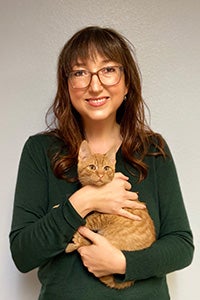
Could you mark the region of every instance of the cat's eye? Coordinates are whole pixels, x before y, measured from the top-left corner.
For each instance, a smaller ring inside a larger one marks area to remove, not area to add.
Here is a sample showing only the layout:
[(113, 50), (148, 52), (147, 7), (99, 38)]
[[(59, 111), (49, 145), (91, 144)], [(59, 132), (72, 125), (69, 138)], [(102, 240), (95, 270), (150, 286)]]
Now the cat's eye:
[(92, 164), (87, 167), (91, 170), (96, 170), (96, 166), (93, 164)]
[(105, 166), (104, 169), (106, 171), (110, 170), (111, 169), (110, 166)]

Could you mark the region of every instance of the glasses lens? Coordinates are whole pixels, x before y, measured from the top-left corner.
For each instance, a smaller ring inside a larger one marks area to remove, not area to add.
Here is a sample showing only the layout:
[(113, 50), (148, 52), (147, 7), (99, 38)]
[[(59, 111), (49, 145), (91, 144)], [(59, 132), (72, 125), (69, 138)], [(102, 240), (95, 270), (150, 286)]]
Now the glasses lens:
[(73, 88), (84, 88), (88, 86), (90, 81), (91, 75), (89, 71), (85, 70), (76, 70), (78, 71), (74, 71), (69, 74), (69, 79)]
[(106, 67), (100, 70), (99, 70), (98, 74), (101, 81), (104, 85), (114, 85), (118, 83), (121, 77), (121, 67), (117, 66), (108, 66), (110, 67)]

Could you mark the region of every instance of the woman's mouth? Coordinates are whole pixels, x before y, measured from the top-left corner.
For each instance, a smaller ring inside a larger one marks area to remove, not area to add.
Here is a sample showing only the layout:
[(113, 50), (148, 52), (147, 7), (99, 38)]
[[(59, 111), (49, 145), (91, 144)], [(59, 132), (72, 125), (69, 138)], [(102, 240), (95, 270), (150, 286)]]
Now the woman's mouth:
[(85, 100), (88, 102), (89, 106), (90, 105), (94, 107), (98, 107), (103, 105), (108, 101), (109, 97), (100, 97), (98, 98), (89, 98)]

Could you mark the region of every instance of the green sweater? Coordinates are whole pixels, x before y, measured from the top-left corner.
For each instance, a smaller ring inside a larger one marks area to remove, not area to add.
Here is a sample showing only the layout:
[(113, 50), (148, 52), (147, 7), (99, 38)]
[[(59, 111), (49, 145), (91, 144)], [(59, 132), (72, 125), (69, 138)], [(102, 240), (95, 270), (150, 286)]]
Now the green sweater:
[[(166, 144), (166, 150), (168, 154), (168, 158), (148, 156), (144, 159), (149, 165), (147, 178), (140, 183), (128, 172), (121, 153), (121, 148), (117, 153), (116, 171), (129, 176), (133, 191), (138, 191), (140, 199), (145, 202), (154, 221), (157, 234), (157, 241), (148, 249), (133, 252), (124, 251), (127, 263), (126, 276), (115, 276), (119, 280), (137, 280), (132, 287), (119, 291), (107, 287), (96, 278), (84, 267), (77, 251), (67, 254), (63, 251), (78, 227), (86, 223), (73, 208), (68, 201), (69, 196), (81, 186), (77, 182), (70, 183), (55, 177), (51, 169), (48, 151), (53, 142), (57, 143), (54, 137), (43, 135), (37, 135), (29, 138), (24, 147), (21, 158), (16, 187), (12, 227), (10, 235), (11, 252), (17, 268), (22, 272), (27, 272), (39, 266), (38, 277), (42, 285), (39, 300), (100, 300), (104, 299), (149, 300), (165, 300), (170, 299), (166, 280), (166, 274), (185, 267), (191, 263), (193, 255), (193, 240), (181, 193), (173, 160)], [(52, 209), (56, 204), (60, 204), (59, 208)]]

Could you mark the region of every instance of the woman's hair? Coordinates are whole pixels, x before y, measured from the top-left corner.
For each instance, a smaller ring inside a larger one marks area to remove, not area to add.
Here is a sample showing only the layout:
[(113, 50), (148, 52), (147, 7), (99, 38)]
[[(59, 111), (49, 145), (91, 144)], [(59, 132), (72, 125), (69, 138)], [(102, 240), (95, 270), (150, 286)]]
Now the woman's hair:
[[(66, 171), (73, 167), (77, 162), (79, 146), (84, 138), (84, 132), (81, 117), (71, 103), (68, 87), (68, 76), (73, 66), (80, 59), (84, 61), (89, 58), (94, 59), (97, 53), (105, 57), (122, 65), (124, 69), (125, 83), (128, 88), (126, 99), (117, 110), (117, 121), (120, 125), (121, 135), (123, 139), (121, 149), (124, 159), (134, 167), (139, 172), (139, 182), (146, 177), (148, 167), (143, 160), (146, 155), (165, 155), (164, 148), (164, 142), (161, 136), (153, 132), (147, 124), (145, 118), (145, 104), (142, 95), (140, 74), (133, 51), (133, 47), (127, 39), (113, 29), (90, 26), (83, 29), (74, 34), (65, 45), (59, 56), (57, 76), (58, 86), (54, 102), (47, 115), (52, 111), (54, 116), (52, 123), (48, 125), (49, 131), (48, 133), (57, 137), (61, 140), (66, 152), (61, 148), (57, 150), (51, 158), (52, 167), (55, 175), (60, 178), (66, 178)], [(154, 152), (149, 153), (150, 145), (155, 145)]]

